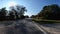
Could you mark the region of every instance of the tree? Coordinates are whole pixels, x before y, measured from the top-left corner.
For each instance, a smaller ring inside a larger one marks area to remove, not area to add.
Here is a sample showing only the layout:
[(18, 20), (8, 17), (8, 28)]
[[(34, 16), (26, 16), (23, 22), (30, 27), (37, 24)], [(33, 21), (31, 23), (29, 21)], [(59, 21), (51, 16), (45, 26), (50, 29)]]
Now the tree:
[(0, 19), (5, 19), (6, 15), (7, 15), (7, 11), (6, 8), (2, 8), (1, 10), (0, 8)]
[(27, 11), (25, 7), (23, 6), (18, 5), (10, 7), (11, 11), (14, 11), (17, 18), (21, 18), (19, 17), (24, 16), (25, 11)]
[(16, 8), (17, 11), (19, 16), (24, 16), (24, 14), (27, 10), (26, 11), (26, 7), (17, 5)]
[(29, 18), (28, 14), (27, 16), (26, 14), (25, 18)]
[(6, 10), (7, 12), (6, 8), (2, 8), (0, 11), (0, 15), (2, 16), (6, 16)]
[(10, 7), (10, 9), (9, 14), (11, 18), (15, 18), (15, 20), (18, 16), (18, 14), (14, 7)]
[(45, 19), (60, 19), (60, 15), (59, 17), (60, 13), (60, 7), (58, 5), (54, 4), (51, 5), (45, 6), (44, 6), (40, 13), (37, 15), (39, 15)]
[(29, 18), (36, 18), (36, 15), (33, 15)]

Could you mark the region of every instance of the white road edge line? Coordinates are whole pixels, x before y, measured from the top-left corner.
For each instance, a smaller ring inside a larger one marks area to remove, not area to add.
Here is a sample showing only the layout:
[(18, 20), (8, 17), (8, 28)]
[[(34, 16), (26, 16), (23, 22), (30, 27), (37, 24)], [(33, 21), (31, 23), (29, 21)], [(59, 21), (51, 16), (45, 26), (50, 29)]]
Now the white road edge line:
[(36, 24), (34, 25), (45, 34), (47, 34), (41, 27)]

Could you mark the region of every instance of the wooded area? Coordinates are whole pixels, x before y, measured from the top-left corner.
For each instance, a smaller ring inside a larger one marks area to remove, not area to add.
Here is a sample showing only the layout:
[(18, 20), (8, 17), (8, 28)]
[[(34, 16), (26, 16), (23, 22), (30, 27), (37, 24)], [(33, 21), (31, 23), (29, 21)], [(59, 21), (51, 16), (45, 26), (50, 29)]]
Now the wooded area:
[(7, 9), (5, 7), (0, 9), (0, 20), (13, 20), (18, 19), (22, 19), (26, 17), (27, 17), (29, 16), (24, 16), (24, 13), (28, 11), (27, 10), (26, 7), (18, 5), (16, 6), (11, 6), (9, 10), (5, 10)]
[(43, 19), (55, 20), (60, 20), (60, 6), (56, 4), (51, 4), (53, 5), (48, 5), (43, 7), (43, 8), (37, 15), (33, 15), (31, 16), (32, 18)]

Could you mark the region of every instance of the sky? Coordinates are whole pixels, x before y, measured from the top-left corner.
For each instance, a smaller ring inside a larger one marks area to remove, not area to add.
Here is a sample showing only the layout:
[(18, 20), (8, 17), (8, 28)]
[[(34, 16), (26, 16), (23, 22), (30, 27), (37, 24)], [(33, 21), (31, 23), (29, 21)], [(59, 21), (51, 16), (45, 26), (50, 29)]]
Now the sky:
[[(8, 9), (9, 6), (16, 5), (22, 5), (26, 7), (27, 11), (26, 13), (25, 11), (25, 15), (29, 15), (29, 16), (38, 14), (42, 9), (43, 7), (47, 5), (56, 4), (60, 5), (60, 0), (0, 0), (0, 8), (5, 7)], [(13, 4), (12, 5), (12, 3), (13, 3)]]

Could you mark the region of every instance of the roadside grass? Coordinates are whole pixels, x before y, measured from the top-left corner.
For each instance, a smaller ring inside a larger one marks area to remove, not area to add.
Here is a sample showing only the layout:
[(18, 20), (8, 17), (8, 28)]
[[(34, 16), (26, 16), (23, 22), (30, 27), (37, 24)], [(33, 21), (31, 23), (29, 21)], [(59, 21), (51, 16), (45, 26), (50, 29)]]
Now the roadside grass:
[(60, 20), (52, 20), (40, 19), (31, 19), (34, 21), (41, 24), (51, 24), (60, 23)]

